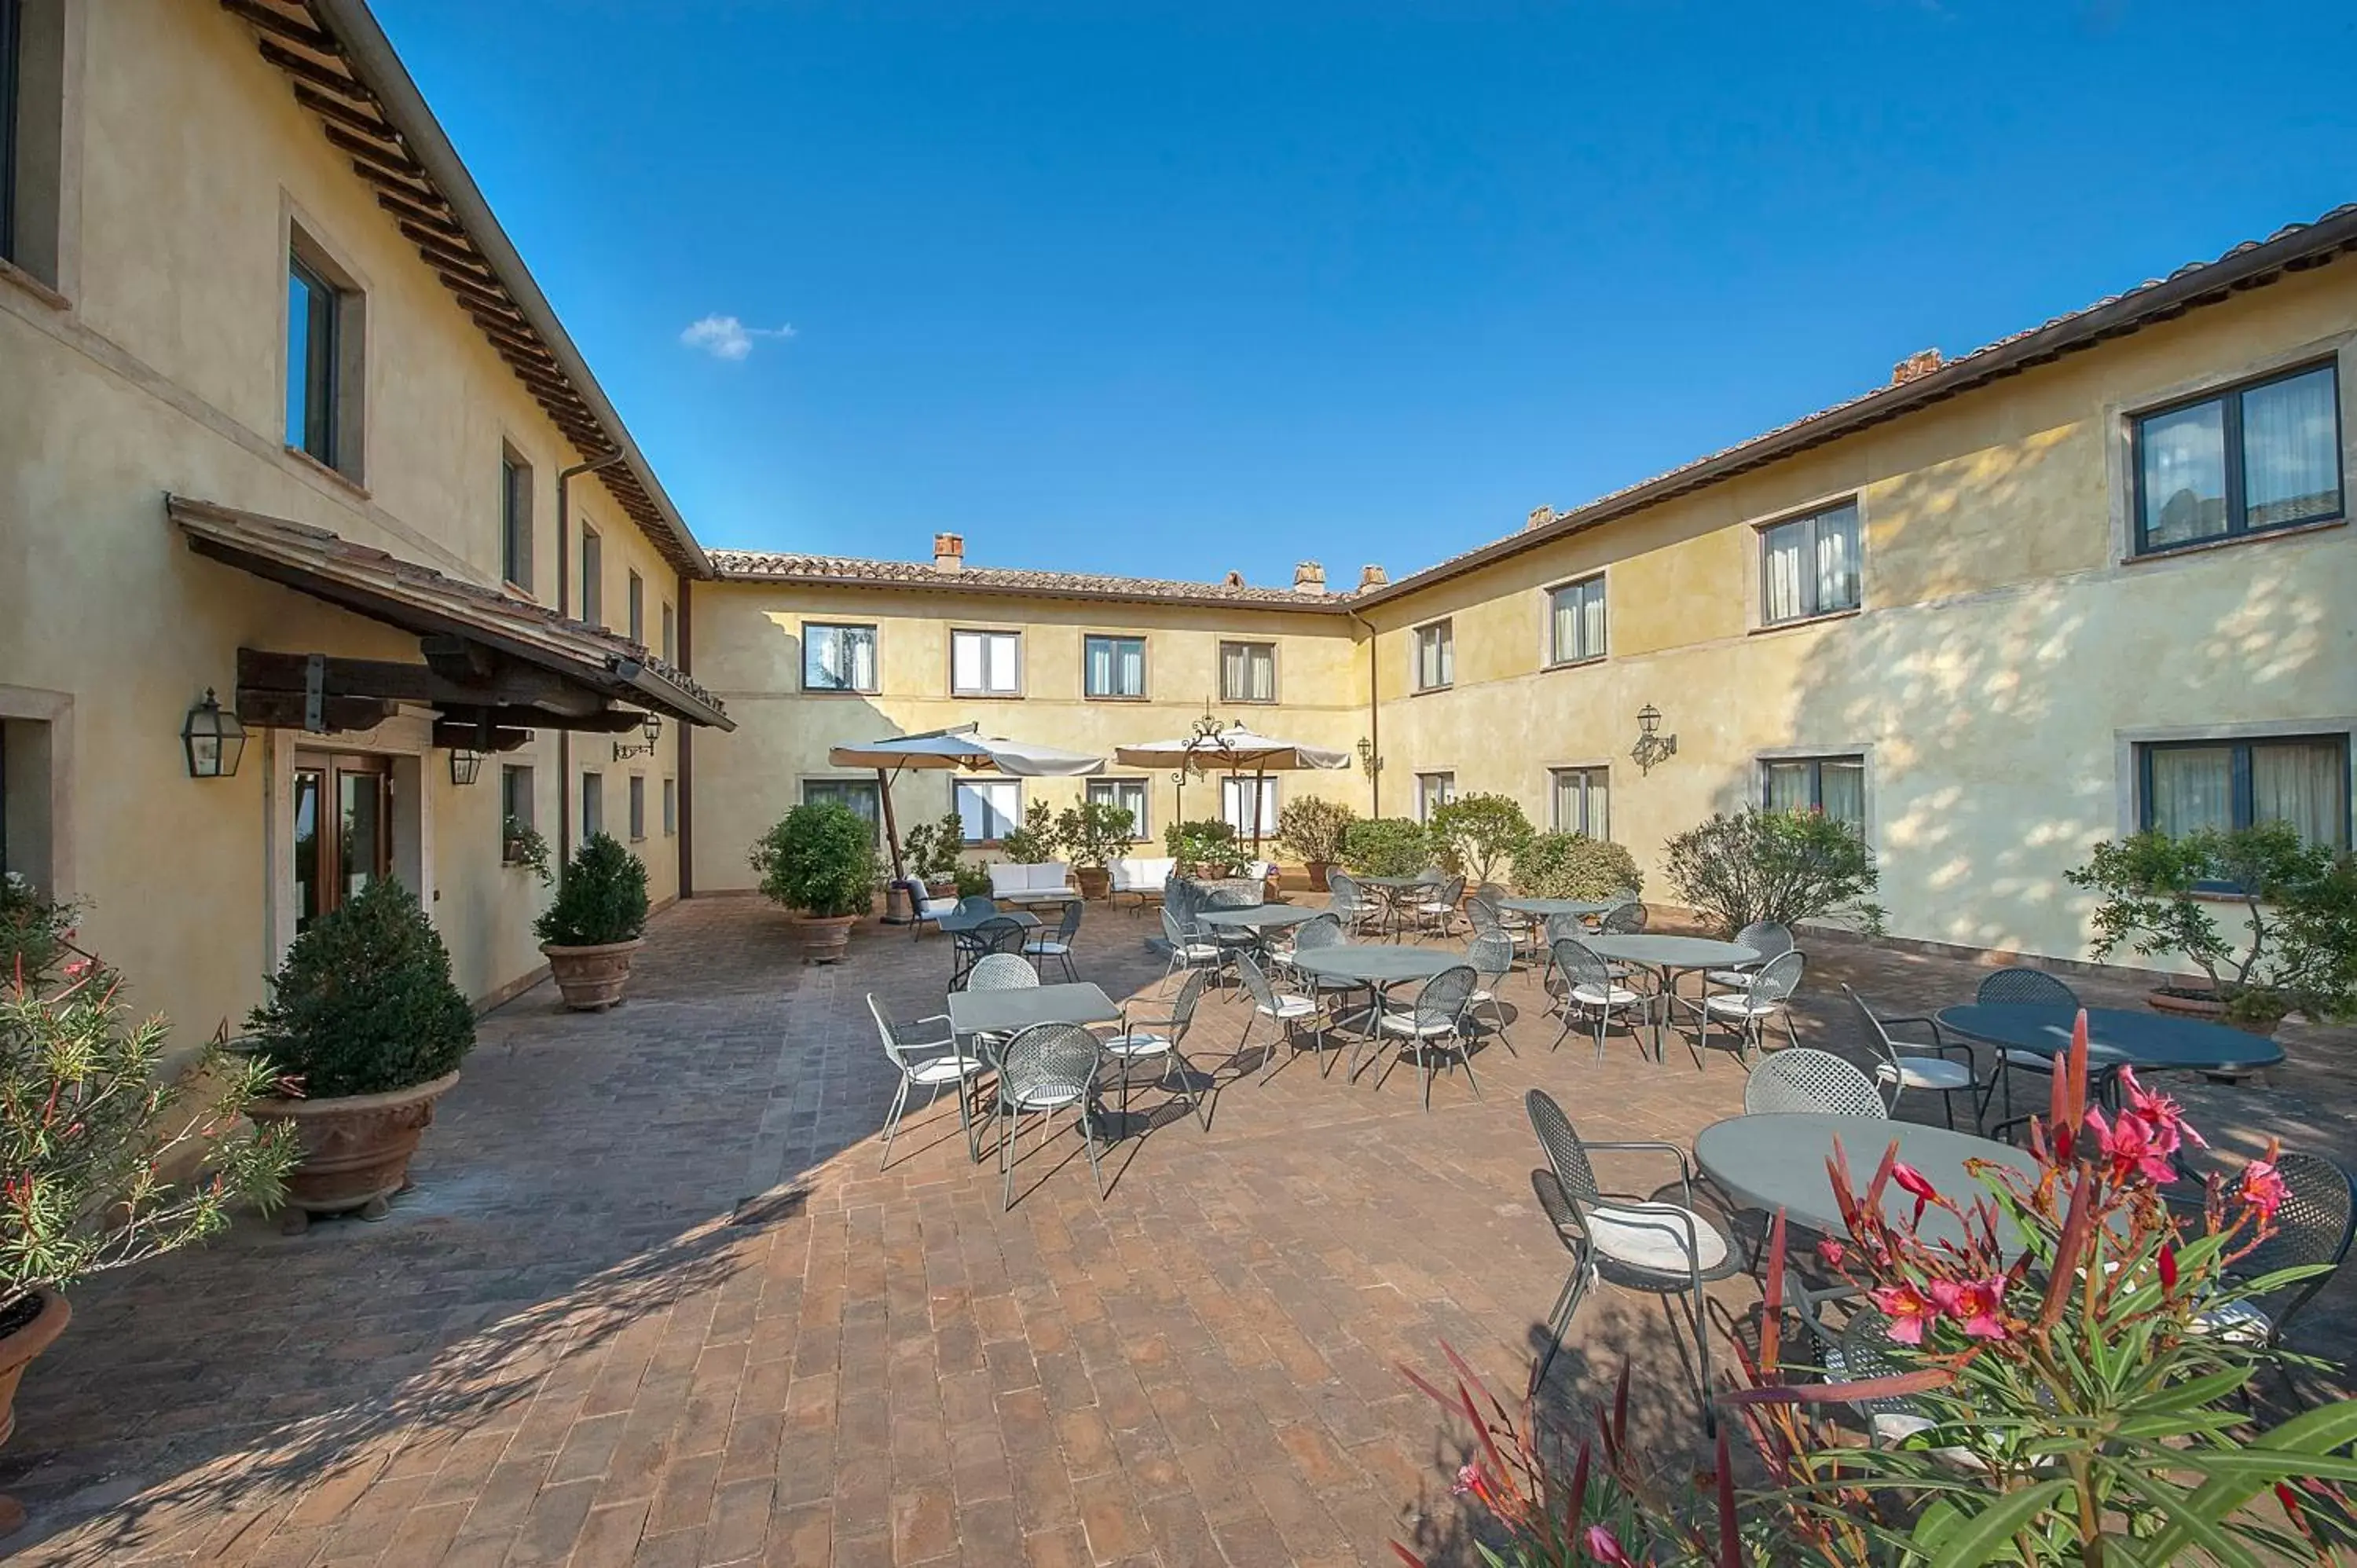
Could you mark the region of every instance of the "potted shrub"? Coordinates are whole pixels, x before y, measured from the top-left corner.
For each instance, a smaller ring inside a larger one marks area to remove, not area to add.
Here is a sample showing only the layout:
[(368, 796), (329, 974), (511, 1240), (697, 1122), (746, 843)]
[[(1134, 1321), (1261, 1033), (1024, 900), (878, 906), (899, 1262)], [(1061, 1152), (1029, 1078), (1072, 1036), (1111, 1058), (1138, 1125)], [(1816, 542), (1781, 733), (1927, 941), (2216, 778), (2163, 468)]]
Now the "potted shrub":
[(554, 880), (550, 862), (550, 849), (546, 840), (533, 826), (511, 813), (502, 819), (501, 864), (532, 871), (545, 887)]
[(992, 890), (992, 882), (985, 864), (968, 864), (961, 862), (952, 871), (952, 881), (954, 893), (960, 898), (989, 895)]
[(1515, 850), (1512, 859), (1512, 882), (1518, 892), (1531, 897), (1600, 900), (1626, 892), (1633, 895), (1642, 890), (1642, 876), (1631, 853), (1622, 845), (1574, 832), (1535, 832)]
[(1418, 875), (1433, 865), (1433, 846), (1424, 825), (1409, 818), (1375, 818), (1351, 822), (1343, 833), (1341, 860), (1350, 871), (1364, 876), (1400, 877)]
[(1883, 909), (1867, 899), (1878, 886), (1878, 871), (1859, 831), (1818, 811), (1787, 811), (1754, 808), (1730, 815), (1717, 815), (1668, 841), (1663, 869), (1677, 897), (1719, 936), (1730, 938), (1749, 923), (1770, 922), (1793, 927), (1806, 921), (1851, 924), (1869, 934), (1880, 934)]
[(1357, 815), (1346, 805), (1312, 795), (1288, 800), (1279, 814), (1278, 839), (1286, 850), (1302, 859), (1312, 891), (1328, 892), (1328, 875), (1331, 865), (1340, 858), (1342, 835)]
[[(55, 977), (50, 962), (14, 965), (0, 984), (0, 1192), (6, 1194), (5, 1246), (0, 1248), (0, 1442), (14, 1429), (13, 1398), (27, 1365), (62, 1333), (71, 1316), (66, 1294), (79, 1280), (208, 1238), (227, 1226), (232, 1208), (242, 1201), (274, 1208), (297, 1151), (290, 1129), (246, 1122), (242, 1114), (250, 1100), (271, 1091), (276, 1071), (264, 1058), (230, 1052), (219, 1036), (193, 1064), (168, 1080), (158, 1076), (170, 1026), (161, 1016), (133, 1024), (124, 1015), (119, 974), (91, 959), (76, 957)], [(23, 1523), (22, 1507), (0, 1498), (0, 1534)], [(19, 886), (11, 913), (31, 917), (38, 897)], [(161, 1173), (191, 1167), (203, 1174), (194, 1180), (169, 1180)], [(51, 905), (46, 919), (71, 919), (70, 907)]]
[(348, 903), (316, 920), (296, 937), (271, 986), (269, 1001), (249, 1016), (253, 1048), (285, 1074), (285, 1090), (253, 1099), (247, 1112), (259, 1125), (291, 1125), (303, 1155), (287, 1179), (288, 1230), (300, 1230), (310, 1215), (359, 1210), (363, 1219), (383, 1217), (391, 1196), (407, 1187), (407, 1166), (440, 1098), (458, 1081), (460, 1062), (476, 1039), (473, 1010), (451, 980), (448, 951), (412, 893), (393, 877), (380, 877)]
[(963, 823), (956, 812), (951, 812), (936, 822), (919, 823), (909, 831), (903, 841), (903, 863), (909, 875), (924, 886), (930, 897), (946, 897), (953, 890), (963, 848)]
[(1174, 874), (1201, 885), (1207, 894), (1217, 894), (1233, 902), (1263, 900), (1265, 888), (1244, 876), (1252, 859), (1232, 824), (1221, 820), (1199, 820), (1175, 823), (1164, 832), (1166, 853), (1175, 860)]
[[(2124, 943), (2141, 957), (2181, 956), (2201, 972), (2201, 980), (2167, 983), (2147, 993), (2155, 1009), (2223, 1021), (2267, 1035), (2294, 1009), (2319, 1022), (2339, 1022), (2357, 1015), (2357, 863), (2306, 842), (2289, 823), (2271, 822), (2232, 832), (2203, 830), (2178, 838), (2152, 831), (2096, 846), (2089, 864), (2066, 873), (2067, 881), (2099, 895), (2092, 920), (2098, 936), (2092, 953), (2100, 962)], [(2241, 934), (2230, 935), (2221, 921), (2229, 911), (2240, 917)]]
[(646, 868), (641, 861), (608, 834), (592, 833), (561, 872), (555, 900), (538, 918), (535, 927), (565, 1007), (576, 1010), (602, 1011), (622, 1001), (649, 910)]
[(754, 845), (749, 857), (763, 895), (795, 913), (791, 922), (796, 949), (804, 963), (839, 961), (846, 950), (851, 926), (871, 908), (877, 866), (874, 830), (865, 818), (837, 802), (797, 805)]
[(1006, 832), (1001, 843), (1007, 863), (1017, 865), (1041, 865), (1056, 860), (1058, 853), (1057, 833), (1051, 810), (1045, 800), (1033, 800), (1027, 806), (1023, 822)]
[(1072, 865), (1074, 877), (1084, 899), (1104, 900), (1110, 892), (1109, 862), (1127, 850), (1133, 842), (1134, 815), (1130, 810), (1108, 800), (1082, 800), (1078, 805), (1064, 809), (1055, 819), (1055, 840), (1063, 855)]
[(1433, 809), (1426, 832), (1453, 873), (1462, 875), (1475, 886), (1494, 882), (1534, 831), (1519, 804), (1509, 797), (1488, 793), (1467, 794)]

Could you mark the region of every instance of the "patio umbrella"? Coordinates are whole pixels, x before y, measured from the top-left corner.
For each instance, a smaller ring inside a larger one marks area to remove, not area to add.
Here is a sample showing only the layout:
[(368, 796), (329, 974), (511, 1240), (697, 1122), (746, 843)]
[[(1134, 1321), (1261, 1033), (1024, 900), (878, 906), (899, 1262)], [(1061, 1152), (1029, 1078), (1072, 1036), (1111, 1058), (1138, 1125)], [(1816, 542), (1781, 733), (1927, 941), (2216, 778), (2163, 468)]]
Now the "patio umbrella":
[(947, 729), (886, 738), (866, 744), (833, 747), (828, 755), (831, 766), (875, 768), (878, 778), (880, 803), (897, 882), (906, 878), (890, 792), (892, 779), (903, 768), (994, 772), (1018, 777), (1069, 777), (1088, 775), (1103, 770), (1103, 757), (980, 735), (976, 725), (966, 725)]
[(1223, 728), (1207, 716), (1186, 738), (1118, 746), (1116, 756), (1121, 764), (1131, 767), (1174, 767), (1179, 770), (1182, 789), (1185, 771), (1205, 772), (1219, 768), (1237, 777), (1249, 768), (1255, 778), (1250, 810), (1251, 837), (1256, 849), (1261, 837), (1260, 806), (1265, 772), (1308, 769), (1333, 770), (1347, 768), (1351, 757), (1343, 751), (1263, 736), (1250, 730), (1240, 721)]

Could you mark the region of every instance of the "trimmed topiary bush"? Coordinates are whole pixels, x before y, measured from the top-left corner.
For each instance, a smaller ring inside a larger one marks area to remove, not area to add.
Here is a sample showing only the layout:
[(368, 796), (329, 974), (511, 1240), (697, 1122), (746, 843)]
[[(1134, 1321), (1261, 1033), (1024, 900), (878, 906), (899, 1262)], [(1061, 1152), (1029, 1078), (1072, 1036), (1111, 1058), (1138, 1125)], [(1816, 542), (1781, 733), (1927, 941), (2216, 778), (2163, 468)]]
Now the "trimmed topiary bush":
[(1351, 822), (1342, 836), (1342, 862), (1350, 872), (1367, 876), (1412, 876), (1427, 870), (1433, 864), (1434, 847), (1424, 825), (1407, 818), (1376, 818)]
[(611, 836), (601, 832), (589, 836), (561, 873), (555, 900), (538, 918), (534, 927), (543, 942), (560, 947), (589, 947), (630, 941), (640, 936), (650, 910), (645, 864)]
[(1879, 880), (1873, 856), (1857, 830), (1822, 812), (1750, 809), (1733, 815), (1717, 815), (1667, 842), (1664, 870), (1679, 898), (1721, 936), (1731, 937), (1745, 925), (1765, 921), (1793, 927), (1809, 920), (1850, 922), (1869, 934), (1879, 934), (1884, 910), (1867, 900)]
[(871, 906), (877, 868), (874, 829), (864, 817), (837, 802), (815, 802), (795, 807), (755, 843), (748, 858), (760, 877), (760, 893), (784, 907), (819, 918), (866, 914)]
[(452, 981), (447, 950), (411, 891), (392, 877), (379, 877), (352, 900), (317, 919), (297, 936), (274, 982), (269, 1001), (248, 1018), (256, 1049), (310, 1100), (391, 1092), (424, 1084), (457, 1069), (476, 1038), (472, 1007)]
[(1513, 881), (1516, 890), (1526, 897), (1598, 900), (1623, 892), (1641, 893), (1642, 876), (1631, 853), (1623, 845), (1573, 832), (1539, 832), (1525, 840), (1513, 855)]
[(1426, 832), (1453, 874), (1461, 874), (1477, 885), (1492, 882), (1534, 832), (1519, 803), (1508, 797), (1492, 793), (1475, 793), (1462, 796), (1433, 809)]

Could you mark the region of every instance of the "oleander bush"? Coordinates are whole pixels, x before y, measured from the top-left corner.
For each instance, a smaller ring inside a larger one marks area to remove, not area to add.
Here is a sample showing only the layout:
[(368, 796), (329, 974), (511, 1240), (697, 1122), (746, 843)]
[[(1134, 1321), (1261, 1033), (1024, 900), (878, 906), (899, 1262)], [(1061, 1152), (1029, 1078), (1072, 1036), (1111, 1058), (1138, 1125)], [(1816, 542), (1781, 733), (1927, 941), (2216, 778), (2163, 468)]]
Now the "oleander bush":
[(1363, 876), (1412, 876), (1429, 869), (1434, 862), (1434, 845), (1424, 825), (1409, 818), (1378, 818), (1355, 821), (1344, 831), (1341, 859), (1348, 871)]
[(863, 816), (836, 801), (822, 801), (795, 806), (753, 845), (748, 859), (759, 876), (759, 892), (780, 905), (818, 918), (866, 914), (871, 907), (877, 869), (874, 828)]
[(1602, 900), (1624, 892), (1634, 896), (1641, 891), (1643, 878), (1631, 853), (1622, 845), (1574, 832), (1548, 832), (1533, 834), (1513, 856), (1512, 883), (1522, 895), (1536, 897)]
[(1790, 811), (1754, 808), (1730, 815), (1717, 815), (1670, 840), (1665, 846), (1664, 874), (1680, 902), (1695, 911), (1719, 935), (1730, 938), (1747, 925), (1765, 921), (1795, 928), (1804, 921), (1851, 924), (1870, 934), (1879, 934), (1884, 910), (1868, 900), (1879, 882), (1874, 856), (1858, 830), (1818, 811)]
[(1315, 796), (1301, 796), (1288, 801), (1280, 811), (1277, 825), (1277, 841), (1290, 853), (1299, 857), (1305, 864), (1336, 864), (1341, 857), (1343, 838), (1349, 827), (1358, 820), (1355, 812), (1343, 803)]

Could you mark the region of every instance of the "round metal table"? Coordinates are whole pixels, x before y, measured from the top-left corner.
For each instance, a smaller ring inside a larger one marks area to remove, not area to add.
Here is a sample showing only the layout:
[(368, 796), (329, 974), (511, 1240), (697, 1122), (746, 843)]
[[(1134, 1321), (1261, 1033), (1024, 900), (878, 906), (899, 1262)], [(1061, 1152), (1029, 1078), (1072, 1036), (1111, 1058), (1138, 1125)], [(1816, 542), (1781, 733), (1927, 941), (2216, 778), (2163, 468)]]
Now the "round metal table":
[(1436, 869), (1429, 868), (1424, 872), (1404, 876), (1360, 876), (1353, 878), (1363, 886), (1377, 890), (1383, 903), (1383, 920), (1395, 939), (1400, 934), (1405, 923), (1405, 897), (1418, 890), (1441, 886), (1447, 879)]
[[(2238, 1071), (2276, 1065), (2286, 1055), (2276, 1041), (2226, 1026), (2150, 1012), (2125, 1009), (2088, 1008), (2090, 1067)], [(1941, 1029), (1983, 1044), (2031, 1054), (2043, 1060), (2069, 1051), (2077, 1009), (2055, 1006), (1973, 1004), (1947, 1007), (1935, 1015)]]
[[(1836, 1237), (1846, 1234), (1827, 1167), (1836, 1139), (1841, 1144), (1854, 1187), (1862, 1193), (1891, 1143), (1899, 1144), (1899, 1158), (1922, 1174), (1939, 1192), (1966, 1208), (1986, 1189), (1964, 1167), (1974, 1158), (2010, 1167), (2034, 1178), (2035, 1165), (2026, 1152), (1986, 1139), (1931, 1125), (1860, 1116), (1790, 1113), (1741, 1115), (1706, 1125), (1695, 1138), (1696, 1165), (1736, 1203), (1772, 1214), (1781, 1208), (1791, 1223)], [(1963, 1242), (1964, 1230), (1954, 1217), (1935, 1208), (1926, 1211), (1918, 1231), (1928, 1241)], [(1911, 1218), (1915, 1200), (1892, 1183), (1885, 1187), (1885, 1212), (1899, 1220)]]
[(1671, 1005), (1677, 1001), (1675, 982), (1678, 972), (1727, 968), (1757, 962), (1763, 955), (1752, 947), (1721, 940), (1668, 934), (1635, 933), (1583, 938), (1584, 944), (1600, 956), (1654, 971), (1658, 974), (1663, 1005), (1655, 1025), (1656, 1060), (1663, 1061)]
[(1038, 917), (1026, 911), (994, 910), (987, 914), (962, 914), (954, 911), (942, 915), (936, 922), (942, 932), (952, 935), (972, 931), (989, 919), (1008, 919), (1028, 929), (1038, 928), (1041, 922)]
[[(1364, 1037), (1372, 1040), (1384, 999), (1392, 986), (1410, 981), (1426, 981), (1449, 969), (1466, 963), (1462, 953), (1400, 945), (1347, 943), (1302, 951), (1297, 949), (1290, 963), (1295, 970), (1319, 979), (1354, 982), (1367, 986), (1374, 997), (1364, 1020)], [(1354, 1080), (1362, 1065), (1353, 1061), (1349, 1075)]]
[(1263, 931), (1290, 928), (1318, 918), (1325, 911), (1300, 906), (1266, 904), (1246, 908), (1205, 908), (1195, 917), (1199, 922), (1207, 926)]
[(1534, 916), (1542, 919), (1558, 915), (1584, 916), (1599, 914), (1616, 907), (1626, 900), (1600, 900), (1568, 898), (1526, 897), (1509, 897), (1501, 901), (1501, 907), (1505, 909)]

